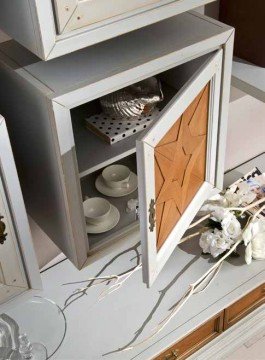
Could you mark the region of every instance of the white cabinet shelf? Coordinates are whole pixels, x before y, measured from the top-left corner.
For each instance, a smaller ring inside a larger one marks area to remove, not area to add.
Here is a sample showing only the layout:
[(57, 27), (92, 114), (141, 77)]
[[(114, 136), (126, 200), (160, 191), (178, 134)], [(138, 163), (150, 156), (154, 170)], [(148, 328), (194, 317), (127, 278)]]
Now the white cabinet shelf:
[(232, 85), (263, 102), (265, 102), (265, 68), (260, 67), (243, 60), (234, 57), (232, 72)]

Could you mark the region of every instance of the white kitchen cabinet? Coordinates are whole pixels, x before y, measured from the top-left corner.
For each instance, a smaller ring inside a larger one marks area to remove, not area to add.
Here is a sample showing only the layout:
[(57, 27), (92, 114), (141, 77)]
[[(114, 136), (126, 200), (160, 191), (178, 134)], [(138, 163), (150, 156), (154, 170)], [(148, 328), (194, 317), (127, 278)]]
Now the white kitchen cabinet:
[(47, 60), (60, 56), (140, 28), (157, 22), (214, 1), (215, 0), (131, 0), (129, 1), (119, 0), (13, 0), (1, 0), (0, 23), (0, 28), (13, 38), (42, 59)]
[(21, 192), (14, 161), (4, 118), (0, 115), (0, 305), (22, 294), (31, 294), (41, 288), (41, 284), (39, 271), (35, 257), (28, 222)]
[[(47, 234), (79, 269), (108, 252), (109, 246), (118, 245), (117, 240), (126, 241), (126, 234), (133, 231), (137, 235), (139, 224), (134, 215), (125, 212), (127, 200), (139, 196), (143, 271), (144, 281), (151, 286), (199, 209), (204, 200), (221, 189), (223, 180), (226, 129), (232, 61), (233, 29), (225, 25), (199, 14), (191, 12), (179, 15), (150, 26), (49, 62), (39, 61), (26, 50), (14, 42), (2, 44), (0, 48), (0, 80), (2, 84), (1, 109), (8, 119), (14, 150), (17, 156), (22, 184), (29, 213)], [(99, 97), (132, 84), (151, 76), (159, 78), (165, 93), (165, 100), (161, 103), (158, 119), (143, 133), (135, 134), (111, 146), (84, 127), (85, 118), (99, 112)], [(117, 226), (109, 232), (99, 235), (87, 235), (82, 202), (87, 196), (101, 196), (95, 188), (95, 179), (106, 166), (117, 162), (129, 165), (132, 170), (137, 171), (139, 191), (125, 197), (108, 199), (120, 210), (121, 218)]]

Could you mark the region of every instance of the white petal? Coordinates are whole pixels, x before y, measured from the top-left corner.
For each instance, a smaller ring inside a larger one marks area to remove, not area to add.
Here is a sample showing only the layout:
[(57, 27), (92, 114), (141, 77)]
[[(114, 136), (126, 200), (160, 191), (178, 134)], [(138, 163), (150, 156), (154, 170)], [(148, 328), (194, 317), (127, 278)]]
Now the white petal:
[(248, 265), (250, 265), (252, 261), (252, 246), (251, 241), (247, 246), (245, 250), (245, 260)]

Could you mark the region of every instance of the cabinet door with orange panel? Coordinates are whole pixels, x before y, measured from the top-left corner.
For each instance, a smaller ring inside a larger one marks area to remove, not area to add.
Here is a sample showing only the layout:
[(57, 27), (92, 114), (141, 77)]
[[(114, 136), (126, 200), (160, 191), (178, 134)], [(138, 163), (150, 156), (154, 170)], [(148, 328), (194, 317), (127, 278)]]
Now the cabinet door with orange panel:
[[(139, 179), (141, 222), (141, 237), (143, 245), (144, 280), (150, 286), (154, 281), (183, 235), (195, 215), (205, 200), (218, 191), (219, 181), (216, 175), (216, 160), (218, 151), (217, 137), (220, 145), (222, 141), (222, 134), (218, 134), (219, 104), (222, 57), (222, 49), (214, 54), (201, 66), (190, 80), (182, 88), (163, 111), (160, 118), (155, 124), (137, 143), (137, 159)], [(168, 81), (175, 82), (174, 77)]]

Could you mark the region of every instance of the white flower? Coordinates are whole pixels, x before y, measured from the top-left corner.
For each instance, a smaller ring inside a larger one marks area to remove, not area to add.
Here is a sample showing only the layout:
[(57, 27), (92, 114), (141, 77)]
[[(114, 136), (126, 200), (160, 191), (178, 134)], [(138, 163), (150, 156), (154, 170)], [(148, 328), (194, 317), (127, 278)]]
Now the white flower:
[(243, 182), (238, 185), (238, 189), (237, 194), (241, 196), (241, 199), (242, 203), (247, 204), (249, 204), (253, 202), (256, 198), (256, 194), (253, 192), (248, 184), (249, 183)]
[(215, 258), (224, 252), (228, 249), (230, 249), (231, 245), (235, 243), (234, 242), (233, 240), (224, 236), (223, 232), (217, 229), (216, 228), (213, 232), (211, 231), (207, 231), (201, 235), (199, 243), (204, 253), (209, 253)]
[(241, 225), (240, 223), (235, 216), (231, 213), (224, 217), (221, 223), (223, 235), (226, 237), (233, 239), (236, 239), (242, 234)]
[(210, 230), (205, 232), (201, 235), (199, 242), (199, 244), (203, 251), (203, 253), (210, 253), (210, 248), (211, 244), (215, 237), (214, 233)]
[(233, 187), (226, 191), (224, 195), (224, 197), (230, 207), (238, 207), (243, 204), (249, 204), (253, 202), (256, 198), (256, 194), (252, 191), (249, 185), (245, 182), (240, 182), (242, 183), (237, 184), (237, 187)]
[(239, 194), (230, 192), (231, 191), (227, 191), (224, 195), (225, 198), (228, 204), (228, 206), (233, 207), (239, 207), (242, 203), (242, 198)]
[(227, 207), (228, 205), (224, 197), (219, 194), (216, 195), (212, 197), (207, 201), (204, 204), (201, 208), (200, 211), (201, 214), (206, 214), (215, 211), (215, 210)]
[(233, 216), (233, 214), (229, 212), (230, 211), (225, 208), (221, 207), (216, 207), (214, 211), (212, 213), (211, 219), (218, 222), (222, 222), (225, 219), (227, 219)]
[(264, 260), (265, 258), (265, 232), (260, 232), (262, 233), (258, 233), (252, 241), (251, 243), (252, 245), (252, 258), (256, 260)]
[(252, 258), (256, 260), (264, 260), (265, 258), (265, 220), (263, 219), (256, 219), (249, 224), (243, 233), (243, 238), (245, 246), (246, 244), (245, 256), (245, 260), (247, 264), (251, 264)]
[(251, 264), (252, 260), (252, 246), (251, 241), (247, 246), (245, 252), (245, 262), (249, 265)]

